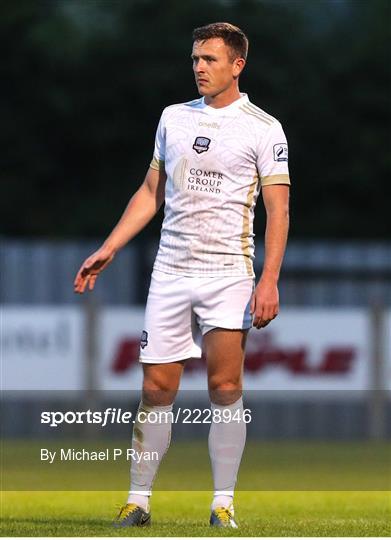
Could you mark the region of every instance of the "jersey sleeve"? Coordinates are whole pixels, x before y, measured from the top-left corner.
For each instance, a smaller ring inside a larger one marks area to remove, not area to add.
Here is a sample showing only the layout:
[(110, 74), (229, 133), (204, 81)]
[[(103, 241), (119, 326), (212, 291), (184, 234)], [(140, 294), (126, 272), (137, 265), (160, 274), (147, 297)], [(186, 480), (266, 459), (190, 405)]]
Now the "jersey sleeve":
[(153, 157), (151, 162), (150, 167), (156, 170), (165, 170), (165, 134), (166, 130), (165, 127), (164, 114), (163, 110), (157, 129), (155, 139), (155, 143)]
[(281, 125), (278, 121), (275, 121), (264, 134), (258, 146), (257, 159), (257, 169), (261, 182), (261, 186), (276, 184), (286, 184), (290, 185), (290, 181), (288, 165), (288, 147), (286, 137)]

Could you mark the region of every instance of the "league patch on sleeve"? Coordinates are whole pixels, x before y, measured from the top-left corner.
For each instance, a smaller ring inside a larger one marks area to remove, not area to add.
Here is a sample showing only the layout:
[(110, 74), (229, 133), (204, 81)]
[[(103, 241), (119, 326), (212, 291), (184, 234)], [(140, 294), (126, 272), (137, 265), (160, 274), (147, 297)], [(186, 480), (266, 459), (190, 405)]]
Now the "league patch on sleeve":
[(278, 143), (280, 144), (275, 144), (273, 147), (274, 161), (278, 161), (279, 162), (284, 161), (288, 161), (288, 147), (286, 143)]

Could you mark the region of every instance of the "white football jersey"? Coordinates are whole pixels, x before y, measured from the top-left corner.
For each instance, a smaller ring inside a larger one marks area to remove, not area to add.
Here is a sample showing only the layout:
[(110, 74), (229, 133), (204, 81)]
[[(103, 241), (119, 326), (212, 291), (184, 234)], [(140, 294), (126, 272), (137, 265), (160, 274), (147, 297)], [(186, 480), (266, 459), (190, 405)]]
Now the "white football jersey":
[(286, 138), (280, 123), (273, 117), (251, 103), (245, 93), (239, 99), (224, 108), (213, 108), (205, 104), (203, 98), (181, 104), (175, 104), (164, 109), (157, 130), (154, 154), (151, 164), (152, 169), (165, 169), (167, 176), (165, 195), (165, 216), (162, 226), (160, 244), (154, 268), (169, 273), (204, 276), (224, 276), (253, 275), (254, 242), (253, 223), (255, 205), (262, 186), (273, 184), (290, 184), (288, 168), (288, 151)]

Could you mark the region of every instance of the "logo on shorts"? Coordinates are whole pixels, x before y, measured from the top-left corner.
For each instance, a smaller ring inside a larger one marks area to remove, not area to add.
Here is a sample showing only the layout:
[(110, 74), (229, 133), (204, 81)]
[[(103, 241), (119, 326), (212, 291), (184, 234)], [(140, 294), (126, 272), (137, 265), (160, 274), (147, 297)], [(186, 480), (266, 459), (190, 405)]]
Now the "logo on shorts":
[(196, 137), (195, 141), (192, 148), (199, 154), (206, 152), (209, 148), (209, 144), (210, 146), (211, 139), (204, 137), (198, 136), (200, 137)]
[(144, 329), (142, 332), (140, 344), (142, 349), (144, 349), (148, 344), (148, 331), (147, 333)]
[(280, 144), (276, 144), (273, 146), (274, 160), (280, 162), (284, 161), (288, 161), (288, 147), (286, 143), (278, 143)]

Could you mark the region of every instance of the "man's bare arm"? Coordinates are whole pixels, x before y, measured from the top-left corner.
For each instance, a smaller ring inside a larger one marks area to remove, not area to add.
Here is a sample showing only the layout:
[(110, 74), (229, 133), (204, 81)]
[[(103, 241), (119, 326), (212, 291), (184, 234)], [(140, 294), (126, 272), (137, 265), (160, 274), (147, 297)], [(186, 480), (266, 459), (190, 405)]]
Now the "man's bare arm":
[(151, 220), (156, 214), (163, 203), (165, 190), (166, 176), (165, 172), (149, 168), (143, 183), (130, 200), (121, 218), (101, 247), (94, 253), (84, 261), (77, 274), (74, 283), (74, 291), (81, 294), (85, 289), (88, 284), (90, 290), (92, 290), (99, 273), (107, 267), (113, 259), (117, 251), (138, 234)]
[(253, 326), (260, 328), (264, 327), (277, 316), (279, 309), (279, 295), (277, 286), (282, 262), (285, 250), (289, 226), (289, 185), (270, 185), (263, 187), (262, 192), (267, 218), (265, 236), (265, 249), (264, 264), (262, 274), (253, 294), (251, 305), (251, 310), (254, 315)]
[(106, 240), (103, 245), (111, 250), (115, 253), (125, 245), (141, 231), (151, 220), (159, 210), (164, 201), (164, 195), (166, 176), (164, 172), (149, 168), (143, 183), (130, 200), (120, 220)]

